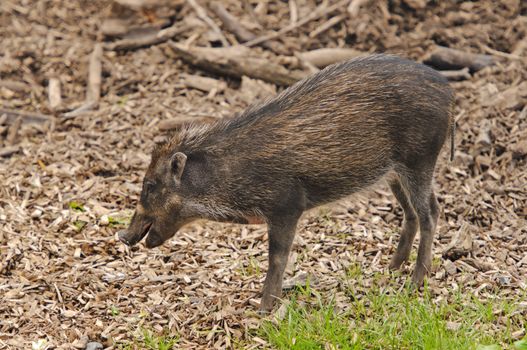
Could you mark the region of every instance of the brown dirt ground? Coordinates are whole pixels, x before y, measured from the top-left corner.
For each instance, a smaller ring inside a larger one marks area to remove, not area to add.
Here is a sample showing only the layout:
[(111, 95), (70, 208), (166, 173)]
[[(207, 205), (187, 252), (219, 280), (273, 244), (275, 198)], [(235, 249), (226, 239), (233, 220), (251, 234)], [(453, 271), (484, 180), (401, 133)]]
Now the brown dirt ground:
[[(0, 349), (28, 348), (31, 341), (44, 338), (55, 348), (70, 349), (85, 335), (110, 347), (115, 342), (132, 338), (138, 326), (179, 334), (182, 348), (223, 348), (234, 342), (260, 348), (250, 331), (262, 322), (254, 312), (266, 267), (266, 228), (200, 222), (184, 229), (162, 247), (150, 251), (141, 246), (130, 250), (116, 240), (114, 234), (120, 224), (107, 219), (128, 217), (138, 197), (142, 177), (155, 141), (165, 134), (158, 127), (161, 122), (179, 116), (227, 116), (246, 107), (250, 99), (240, 82), (193, 69), (174, 58), (166, 44), (133, 51), (104, 53), (102, 98), (97, 111), (66, 120), (60, 110), (55, 112), (56, 120), (49, 125), (23, 124), (17, 136), (21, 152), (0, 159)], [(457, 150), (455, 162), (448, 164), (446, 149), (437, 170), (436, 189), (443, 210), (435, 246), (437, 259), (454, 238), (469, 239), (468, 250), (440, 260), (428, 281), (437, 298), (447, 298), (462, 284), (484, 299), (492, 294), (514, 299), (527, 284), (527, 169), (526, 165), (527, 115), (527, 3), (520, 1), (430, 1), (424, 9), (414, 0), (376, 1), (361, 9), (357, 18), (348, 18), (313, 39), (308, 34), (334, 15), (347, 13), (344, 7), (278, 39), (290, 53), (325, 47), (349, 47), (368, 52), (392, 52), (421, 61), (438, 44), (472, 52), (496, 54), (497, 63), (474, 74), (469, 80), (451, 83), (457, 92)], [(47, 83), (54, 76), (60, 80), (64, 107), (70, 110), (84, 102), (88, 57), (96, 41), (103, 40), (99, 30), (104, 19), (114, 15), (127, 16), (138, 25), (150, 21), (186, 21), (194, 27), (177, 40), (193, 39), (195, 45), (216, 45), (218, 40), (183, 1), (168, 1), (153, 10), (133, 10), (101, 0), (2, 0), (0, 7), (0, 81), (16, 81), (22, 85), (0, 88), (1, 107), (52, 114), (47, 101)], [(347, 266), (359, 263), (366, 279), (376, 271), (385, 270), (397, 239), (401, 213), (385, 185), (326, 209), (308, 214), (300, 225), (288, 276), (306, 272), (315, 277), (319, 289), (342, 296), (339, 281)], [(250, 0), (242, 7), (235, 1), (224, 1), (227, 8), (255, 32), (261, 33), (287, 25), (290, 20), (288, 3), (269, 0), (266, 15), (250, 15), (257, 2)], [(200, 74), (228, 82), (225, 90), (210, 94), (186, 87), (182, 73)], [(310, 0), (296, 0), (301, 19), (318, 5)], [(7, 146), (8, 122), (0, 124), (0, 146)], [(71, 201), (83, 204), (84, 213), (70, 208)], [(494, 330), (499, 332), (506, 323), (498, 318)]]

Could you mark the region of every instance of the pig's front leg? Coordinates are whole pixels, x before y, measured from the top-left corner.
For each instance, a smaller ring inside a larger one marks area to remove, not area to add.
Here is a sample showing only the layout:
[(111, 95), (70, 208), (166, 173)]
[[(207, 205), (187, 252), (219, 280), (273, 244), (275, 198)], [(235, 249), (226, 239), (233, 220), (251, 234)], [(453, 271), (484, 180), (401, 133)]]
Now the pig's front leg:
[(269, 223), (268, 233), (269, 239), (269, 266), (263, 289), (263, 294), (260, 306), (260, 311), (265, 313), (272, 310), (275, 300), (281, 297), (283, 276), (294, 237), (298, 220), (301, 214), (299, 212), (298, 215), (293, 215), (277, 218), (272, 218)]

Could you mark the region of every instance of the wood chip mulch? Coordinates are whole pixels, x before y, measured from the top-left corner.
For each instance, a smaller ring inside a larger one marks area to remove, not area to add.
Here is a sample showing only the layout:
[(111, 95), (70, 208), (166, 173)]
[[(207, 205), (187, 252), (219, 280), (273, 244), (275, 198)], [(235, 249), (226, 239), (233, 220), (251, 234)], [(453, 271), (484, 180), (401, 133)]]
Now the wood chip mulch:
[[(178, 347), (191, 349), (228, 347), (261, 348), (269, 345), (254, 332), (263, 321), (256, 311), (266, 267), (267, 241), (265, 227), (198, 222), (182, 230), (162, 247), (149, 251), (141, 245), (130, 250), (115, 239), (115, 232), (126, 223), (138, 198), (141, 181), (154, 143), (164, 138), (179, 120), (224, 118), (242, 110), (249, 104), (283, 88), (245, 77), (241, 80), (191, 67), (177, 58), (167, 42), (131, 50), (105, 50), (102, 55), (102, 82), (99, 102), (73, 115), (67, 113), (85, 104), (90, 57), (96, 42), (109, 43), (123, 38), (109, 35), (110, 17), (141, 33), (181, 24), (186, 27), (172, 40), (196, 46), (218, 46), (238, 40), (223, 27), (206, 1), (198, 1), (217, 28), (198, 16), (194, 1), (148, 1), (148, 7), (133, 7), (130, 1), (1, 0), (0, 7), (0, 108), (34, 113), (27, 117), (0, 113), (0, 349), (29, 349), (32, 343), (44, 338), (51, 349), (83, 349), (88, 339), (110, 348), (135, 337), (139, 328), (179, 335)], [(287, 69), (299, 68), (296, 53), (321, 48), (349, 47), (362, 52), (391, 52), (423, 62), (437, 45), (493, 56), (496, 64), (468, 74), (469, 79), (452, 82), (457, 95), (456, 158), (450, 164), (446, 146), (436, 173), (436, 187), (442, 211), (434, 251), (438, 260), (428, 284), (438, 300), (447, 300), (462, 285), (484, 300), (493, 297), (515, 300), (527, 287), (527, 4), (519, 0), (473, 2), (409, 0), (373, 1), (349, 12), (346, 5), (324, 14), (250, 51), (280, 63)], [(347, 266), (359, 263), (366, 280), (376, 272), (385, 270), (396, 245), (402, 213), (386, 185), (382, 185), (325, 209), (318, 209), (304, 216), (296, 239), (287, 278), (308, 275), (325, 294), (337, 293)], [(310, 0), (296, 0), (293, 17), (287, 1), (230, 1), (221, 4), (257, 37), (310, 16), (321, 3)], [(499, 332), (507, 328), (507, 320), (497, 318), (494, 331)], [(409, 276), (410, 267), (402, 274), (401, 283)]]

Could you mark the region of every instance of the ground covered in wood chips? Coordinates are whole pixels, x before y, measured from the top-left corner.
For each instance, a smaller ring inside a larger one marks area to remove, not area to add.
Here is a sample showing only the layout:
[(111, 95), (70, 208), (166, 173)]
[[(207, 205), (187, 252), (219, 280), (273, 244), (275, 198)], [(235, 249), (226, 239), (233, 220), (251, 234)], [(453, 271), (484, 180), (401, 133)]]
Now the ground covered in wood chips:
[[(9, 117), (0, 118), (0, 203), (0, 349), (28, 349), (34, 341), (36, 348), (83, 349), (89, 339), (110, 348), (163, 348), (146, 342), (144, 337), (166, 335), (165, 346), (172, 340), (177, 348), (251, 348), (292, 346), (279, 337), (285, 326), (280, 319), (265, 321), (255, 312), (267, 265), (266, 227), (199, 222), (182, 230), (161, 247), (149, 251), (142, 245), (129, 249), (115, 239), (115, 232), (128, 222), (139, 194), (142, 179), (154, 143), (164, 138), (179, 118), (223, 118), (240, 111), (256, 99), (283, 88), (246, 78), (240, 81), (187, 66), (174, 55), (167, 43), (134, 50), (103, 52), (101, 98), (97, 108), (75, 116), (64, 115), (84, 103), (89, 57), (96, 42), (114, 40), (102, 34), (102, 24), (110, 17), (127, 18), (129, 25), (166, 27), (181, 21), (190, 28), (173, 39), (197, 46), (222, 46), (221, 36), (197, 16), (189, 1), (146, 1), (148, 7), (129, 6), (130, 1), (113, 1), (2, 0), (0, 4), (0, 108), (53, 115), (51, 123), (37, 123)], [(366, 52), (388, 52), (423, 61), (436, 44), (493, 56), (496, 63), (470, 75), (469, 79), (455, 82), (457, 130), (455, 160), (449, 163), (445, 147), (436, 175), (436, 188), (442, 212), (434, 248), (434, 267), (427, 284), (430, 303), (454, 303), (460, 291), (490, 305), (491, 316), (474, 321), (473, 328), (483, 327), (488, 337), (509, 343), (524, 337), (527, 312), (527, 192), (527, 4), (519, 0), (464, 2), (460, 1), (374, 0), (367, 2), (352, 16), (344, 5), (272, 41), (282, 47), (283, 56), (272, 58), (288, 67), (295, 53), (324, 47), (347, 47)], [(333, 303), (332, 317), (360, 315), (361, 320), (377, 317), (366, 310), (358, 311), (356, 301), (369, 297), (373, 291), (397, 296), (411, 272), (411, 265), (399, 274), (387, 273), (388, 262), (397, 242), (402, 213), (386, 185), (382, 185), (330, 207), (314, 210), (301, 221), (286, 278), (308, 279), (309, 288)], [(246, 27), (259, 36), (309, 16), (320, 3), (309, 0), (290, 1), (221, 2)], [(59, 81), (62, 102), (51, 109), (47, 90), (51, 80)], [(213, 88), (194, 88), (188, 76), (202, 75), (216, 80)], [(236, 40), (222, 25), (204, 1), (200, 3), (231, 45)], [(313, 348), (334, 343), (320, 336)], [(253, 47), (253, 51), (270, 58), (267, 48)], [(289, 320), (308, 316), (288, 310)], [(317, 30), (330, 19), (336, 23), (324, 31)], [(301, 300), (303, 293), (294, 292), (286, 297)], [(506, 312), (499, 306), (506, 302), (513, 308)], [(388, 341), (382, 348), (399, 348)], [(362, 332), (347, 340), (355, 342)]]

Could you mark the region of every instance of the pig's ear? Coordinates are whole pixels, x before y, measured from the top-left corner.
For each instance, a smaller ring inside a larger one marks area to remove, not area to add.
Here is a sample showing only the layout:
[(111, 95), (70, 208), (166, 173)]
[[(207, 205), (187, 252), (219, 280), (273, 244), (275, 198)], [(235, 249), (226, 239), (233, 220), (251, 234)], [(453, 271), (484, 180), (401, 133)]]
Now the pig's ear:
[(185, 166), (187, 158), (187, 157), (184, 153), (180, 152), (177, 152), (171, 156), (171, 160), (170, 161), (172, 174), (177, 185), (181, 184), (181, 180)]

